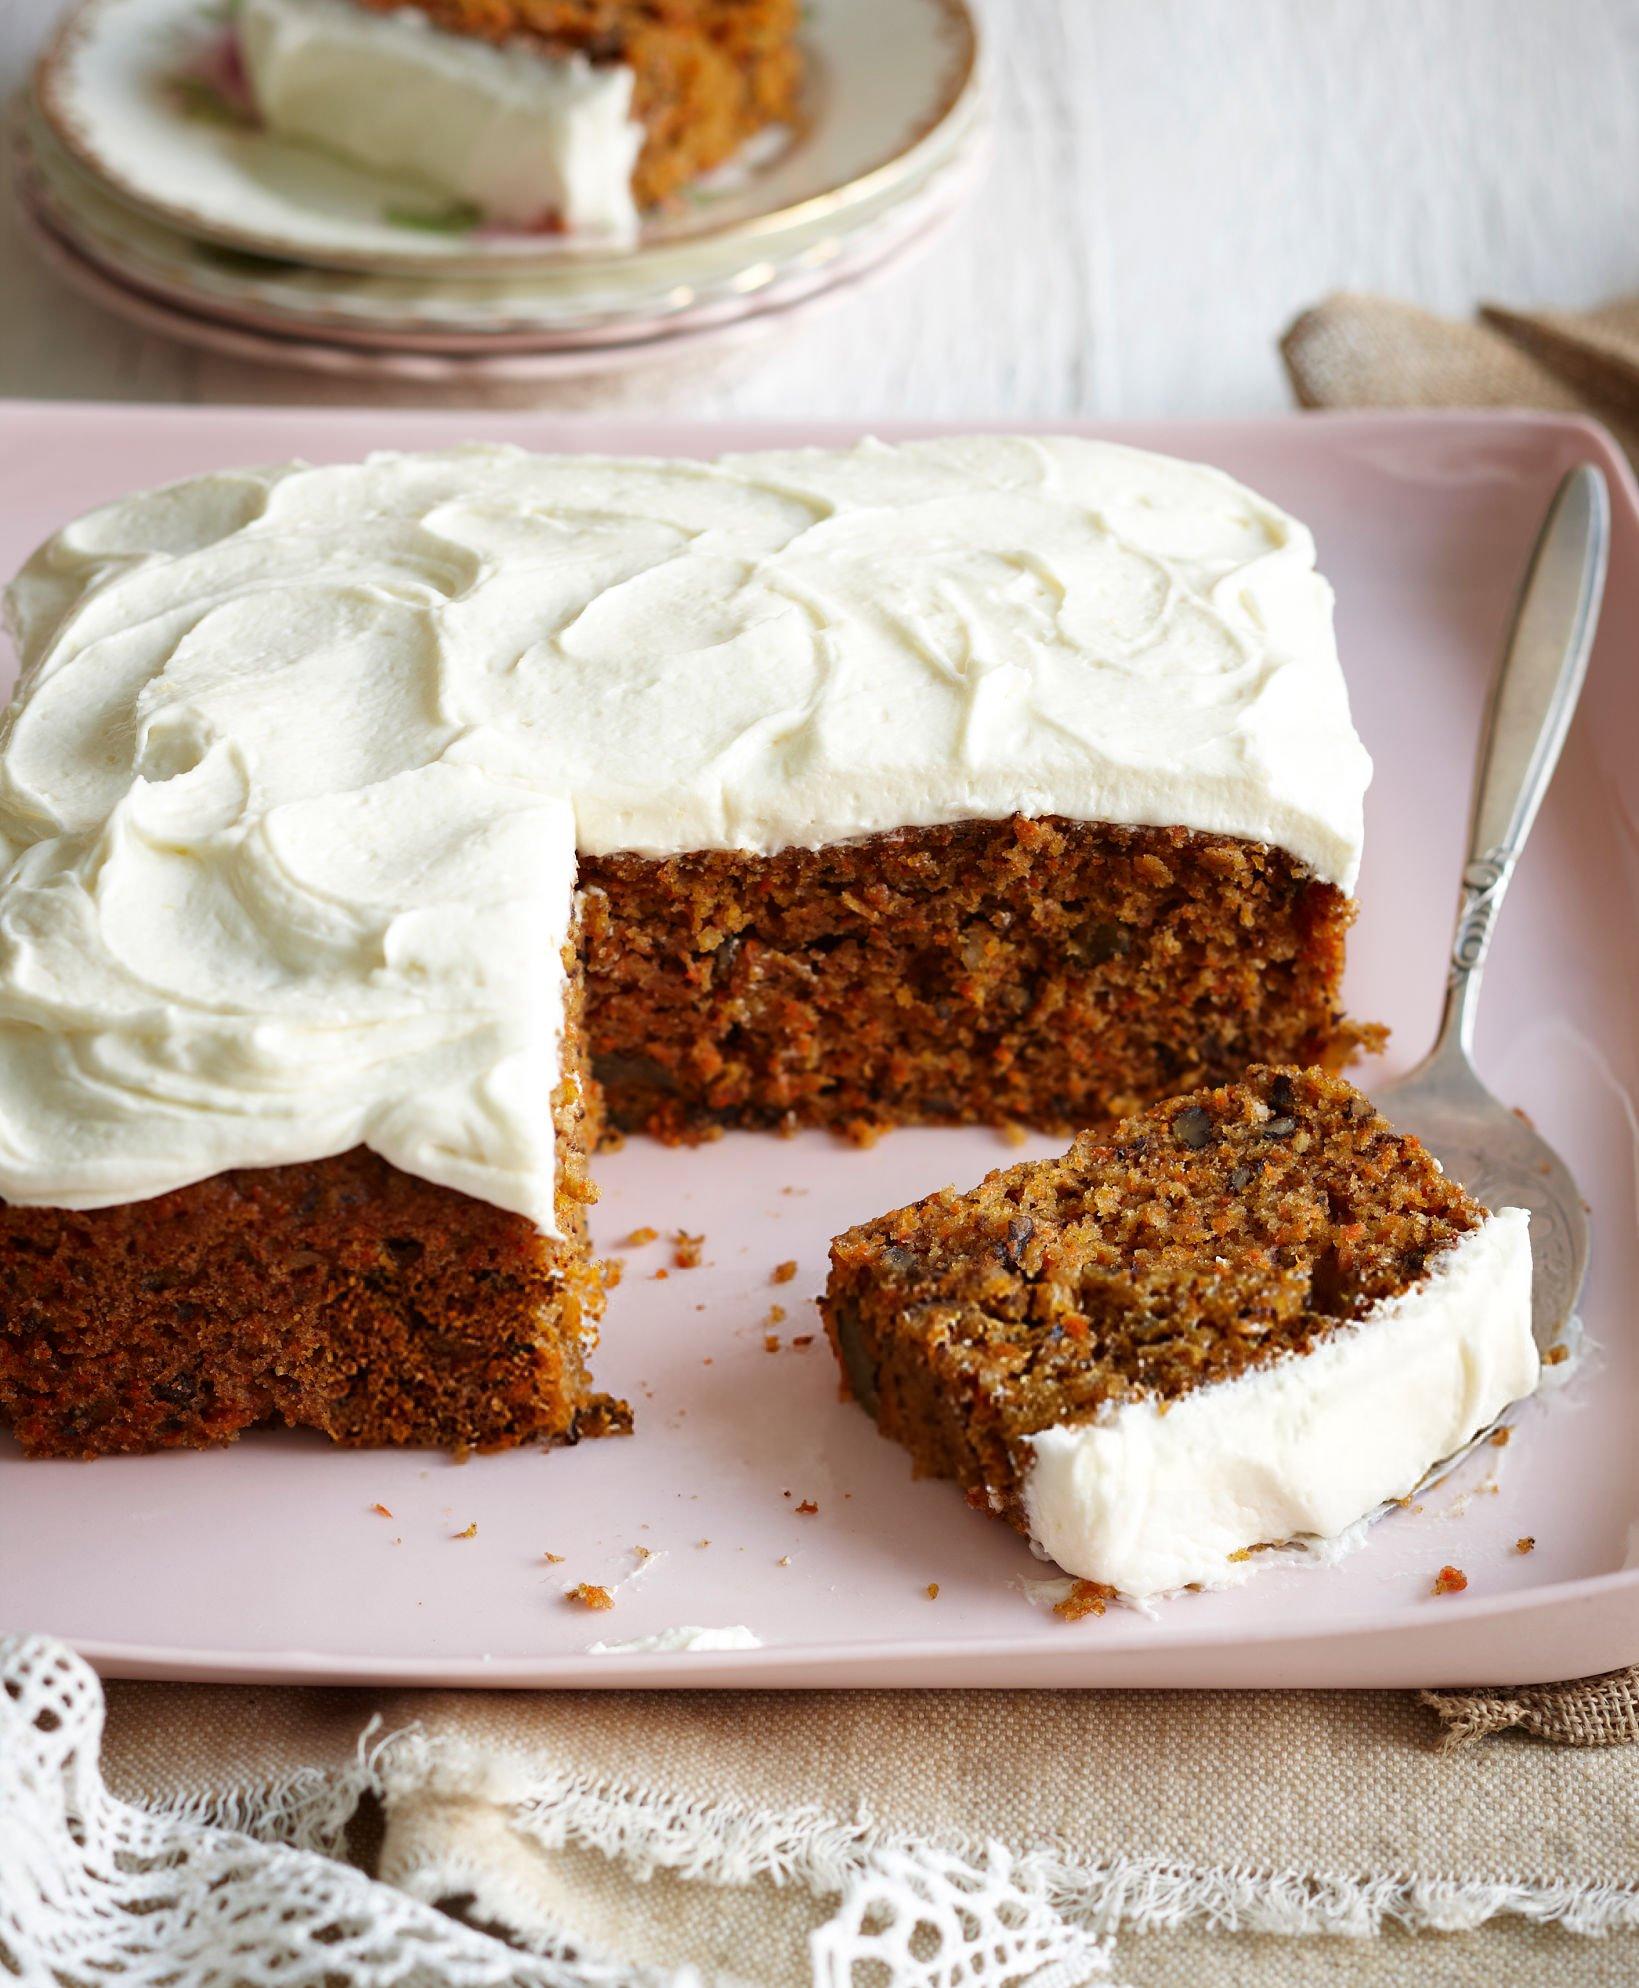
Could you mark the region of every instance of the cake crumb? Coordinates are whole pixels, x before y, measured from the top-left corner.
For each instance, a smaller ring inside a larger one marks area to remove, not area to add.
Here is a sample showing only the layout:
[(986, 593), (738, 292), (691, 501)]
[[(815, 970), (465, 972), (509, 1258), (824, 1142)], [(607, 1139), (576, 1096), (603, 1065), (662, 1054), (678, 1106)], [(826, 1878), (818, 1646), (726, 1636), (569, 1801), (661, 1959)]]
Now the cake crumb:
[(791, 1563), (791, 1556), (788, 1554), (780, 1557), (776, 1564), (781, 1567), (789, 1567)]
[(1227, 1558), (1230, 1563), (1245, 1563), (1250, 1561), (1253, 1557), (1251, 1548), (1243, 1547), (1228, 1554)]
[(795, 1510), (800, 1515), (817, 1515), (819, 1508), (815, 1501), (805, 1498), (796, 1505)]
[(1563, 1363), (1569, 1356), (1569, 1348), (1562, 1343), (1558, 1343), (1548, 1348), (1542, 1355), (1542, 1365), (1553, 1366)]
[(625, 1269), (624, 1259), (619, 1257), (610, 1257), (601, 1260), (598, 1267), (600, 1279), (605, 1290), (612, 1290), (621, 1283)]
[(805, 1349), (813, 1344), (815, 1335), (811, 1334), (794, 1335), (791, 1341), (793, 1349)]
[(781, 1342), (777, 1333), (769, 1332), (764, 1335), (764, 1350), (769, 1353), (776, 1353), (780, 1350)]
[(370, 1508), (373, 1513), (381, 1516), (390, 1518), (394, 1516), (388, 1507), (382, 1502), (374, 1502)]
[(1111, 1600), (1115, 1599), (1118, 1591), (1108, 1584), (1079, 1579), (1072, 1583), (1070, 1593), (1054, 1605), (1053, 1613), (1064, 1621), (1075, 1622), (1089, 1615), (1102, 1616)]
[(1511, 1438), (1511, 1429), (1505, 1426), (1494, 1431), (1489, 1440), (1492, 1445), (1500, 1448), (1507, 1446)]
[(459, 1540), (477, 1538), (478, 1528), (475, 1521), (469, 1523), (465, 1528), (451, 1536)]
[(1465, 1572), (1451, 1565), (1446, 1565), (1441, 1568), (1435, 1578), (1432, 1591), (1435, 1596), (1462, 1592), (1468, 1587), (1468, 1580)]
[(1531, 1553), (1535, 1549), (1536, 1541), (1535, 1536), (1520, 1536), (1514, 1543), (1514, 1552), (1523, 1555)]
[(930, 1600), (937, 1600), (940, 1590), (940, 1584), (937, 1582), (931, 1582), (926, 1586), (925, 1593)]
[(775, 1266), (770, 1280), (776, 1284), (783, 1284), (792, 1281), (797, 1274), (798, 1266), (796, 1260), (785, 1260)]
[(778, 1304), (774, 1304), (770, 1307), (764, 1323), (769, 1326), (774, 1326), (784, 1322), (787, 1315), (784, 1307)]
[(607, 1611), (614, 1607), (614, 1597), (607, 1587), (583, 1581), (565, 1592), (566, 1600), (596, 1611)]
[(668, 1269), (664, 1266), (656, 1269), (652, 1274), (652, 1280), (657, 1281), (662, 1281), (667, 1279), (669, 1275)]
[(672, 1237), (674, 1248), (672, 1260), (674, 1266), (681, 1269), (699, 1267), (705, 1234), (691, 1235), (680, 1228)]
[(1025, 1127), (1015, 1122), (1008, 1121), (998, 1127), (999, 1135), (1003, 1143), (1011, 1147), (1019, 1147), (1027, 1142), (1028, 1133)]
[(566, 1556), (546, 1550), (543, 1557), (548, 1564), (563, 1564)]
[(655, 1227), (644, 1226), (633, 1229), (622, 1241), (621, 1247), (638, 1248), (657, 1240), (659, 1232)]
[(696, 1549), (710, 1547), (711, 1542), (709, 1538), (701, 1538), (695, 1542)]

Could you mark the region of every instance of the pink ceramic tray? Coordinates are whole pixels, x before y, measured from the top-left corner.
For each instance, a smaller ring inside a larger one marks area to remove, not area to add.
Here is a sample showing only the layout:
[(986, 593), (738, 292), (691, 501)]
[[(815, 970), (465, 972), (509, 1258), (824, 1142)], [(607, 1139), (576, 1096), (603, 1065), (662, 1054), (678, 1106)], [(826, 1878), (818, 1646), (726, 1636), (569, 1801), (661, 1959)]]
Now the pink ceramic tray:
[[(943, 1484), (910, 1482), (906, 1459), (838, 1396), (824, 1342), (803, 1347), (831, 1233), (862, 1215), (1018, 1156), (987, 1131), (901, 1133), (862, 1153), (824, 1139), (739, 1136), (691, 1153), (634, 1142), (601, 1162), (597, 1238), (607, 1248), (637, 1225), (706, 1233), (703, 1265), (655, 1280), (664, 1245), (628, 1252), (598, 1371), (638, 1407), (635, 1438), (455, 1463), (435, 1454), (341, 1453), (306, 1437), (264, 1433), (216, 1454), (28, 1466), (0, 1447), (0, 1624), (64, 1634), (111, 1675), (485, 1684), (1361, 1685), (1542, 1680), (1639, 1660), (1639, 1341), (1634, 1129), (1639, 1066), (1632, 993), (1639, 984), (1639, 511), (1631, 478), (1600, 431), (1569, 420), (1478, 414), (1122, 426), (1119, 438), (1216, 461), (1311, 520), (1339, 597), (1339, 631), (1359, 723), (1378, 763), (1348, 993), (1353, 1010), (1394, 1025), (1394, 1068), (1421, 1050), (1436, 1016), (1481, 698), (1522, 561), (1556, 478), (1576, 459), (1601, 461), (1616, 498), (1612, 579), (1584, 707), (1501, 923), (1481, 1021), (1479, 1063), (1500, 1094), (1529, 1111), (1576, 1170), (1594, 1210), (1594, 1263), (1584, 1308), (1591, 1348), (1561, 1392), (1527, 1406), (1507, 1452), (1490, 1449), (1340, 1566), (1273, 1565), (1240, 1590), (1064, 1625), (1033, 1590), (1051, 1571)], [(683, 452), (842, 437), (833, 433), (452, 414), (189, 411), (32, 405), (0, 408), (0, 567), (70, 514), (131, 487), (219, 464), (493, 436), (549, 448)], [(606, 1656), (587, 1647), (684, 1624), (750, 1627), (761, 1649)], [(592, 1616), (562, 1599), (574, 1582), (620, 1583), (614, 1612)], [(1447, 1561), (1467, 1571), (1467, 1593), (1435, 1600), (1430, 1581)], [(784, 1304), (780, 1351), (764, 1351), (765, 1315)], [(800, 1266), (794, 1282), (769, 1283), (782, 1259)]]

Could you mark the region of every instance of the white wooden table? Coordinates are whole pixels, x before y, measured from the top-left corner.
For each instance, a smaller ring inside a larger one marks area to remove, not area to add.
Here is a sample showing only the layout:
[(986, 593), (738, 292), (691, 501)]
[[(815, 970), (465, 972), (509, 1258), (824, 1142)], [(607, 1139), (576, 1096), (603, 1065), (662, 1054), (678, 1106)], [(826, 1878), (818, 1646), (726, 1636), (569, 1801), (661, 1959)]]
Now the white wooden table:
[[(926, 257), (745, 355), (671, 372), (528, 394), (544, 404), (664, 407), (669, 412), (820, 417), (1240, 413), (1288, 404), (1274, 340), (1296, 311), (1336, 287), (1378, 289), (1459, 313), (1481, 298), (1574, 307), (1639, 285), (1639, 0), (985, 0), (998, 157), (971, 210)], [(0, 395), (236, 401), (359, 399), (359, 388), (203, 356), (113, 322), (35, 265), (7, 204), (0, 226)], [(0, 0), (0, 86), (16, 87), (61, 0)], [(423, 401), (427, 394), (397, 388), (375, 397)]]

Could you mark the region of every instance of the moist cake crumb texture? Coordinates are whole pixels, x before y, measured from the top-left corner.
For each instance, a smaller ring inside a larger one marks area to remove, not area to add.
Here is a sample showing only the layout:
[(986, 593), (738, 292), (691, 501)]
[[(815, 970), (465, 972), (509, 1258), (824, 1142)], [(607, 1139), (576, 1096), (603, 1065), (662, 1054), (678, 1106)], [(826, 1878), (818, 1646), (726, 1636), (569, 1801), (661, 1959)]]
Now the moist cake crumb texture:
[(1396, 1132), (1349, 1083), (1316, 1070), (1258, 1068), (1236, 1083), (1150, 1105), (1107, 1135), (1082, 1134), (1063, 1157), (999, 1170), (966, 1194), (949, 1189), (852, 1229), (834, 1242), (823, 1316), (850, 1390), (883, 1430), (907, 1446), (919, 1472), (956, 1478), (975, 1501), (1029, 1530), (1023, 1491), (1034, 1435), (1143, 1399), (1165, 1404), (1311, 1351), (1318, 1342), (1416, 1284), (1433, 1261), (1486, 1220), (1485, 1211), (1408, 1135)]
[(669, 1140), (690, 1140), (726, 1123), (774, 1128), (789, 1120), (849, 1132), (911, 1122), (1024, 1123), (1061, 1132), (1116, 1117), (1159, 1095), (1234, 1076), (1254, 1062), (1313, 1062), (1339, 1068), (1382, 1034), (1345, 1019), (1337, 999), (1353, 902), (1277, 850), (1218, 835), (1020, 817), (896, 832), (838, 846), (755, 857), (714, 851), (664, 859), (590, 857), (582, 868), (592, 1056), (613, 1122)]

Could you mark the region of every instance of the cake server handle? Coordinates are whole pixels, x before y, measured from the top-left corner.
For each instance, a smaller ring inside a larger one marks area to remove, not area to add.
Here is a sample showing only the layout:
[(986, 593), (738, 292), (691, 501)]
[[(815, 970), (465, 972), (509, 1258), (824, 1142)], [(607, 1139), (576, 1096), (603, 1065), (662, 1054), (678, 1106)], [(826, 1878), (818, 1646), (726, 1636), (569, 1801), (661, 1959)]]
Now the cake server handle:
[(1557, 490), (1530, 557), (1482, 724), (1462, 893), (1451, 952), (1445, 1004), (1434, 1056), (1455, 1045), (1466, 1059), (1471, 1053), (1479, 988), (1498, 910), (1556, 766), (1584, 680), (1604, 588), (1609, 542), (1609, 494), (1601, 470), (1586, 463), (1568, 472)]

